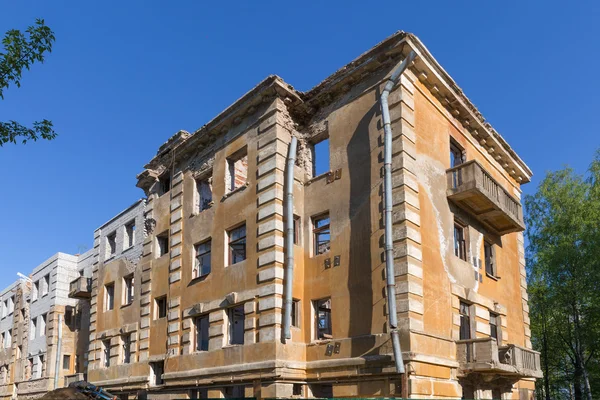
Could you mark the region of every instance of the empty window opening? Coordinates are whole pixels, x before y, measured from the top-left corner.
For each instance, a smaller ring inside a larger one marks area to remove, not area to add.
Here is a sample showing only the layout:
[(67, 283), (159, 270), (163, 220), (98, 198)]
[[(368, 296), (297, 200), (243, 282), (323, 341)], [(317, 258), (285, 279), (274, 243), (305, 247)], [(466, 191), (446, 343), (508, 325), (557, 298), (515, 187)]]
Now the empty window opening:
[(106, 236), (107, 244), (108, 257), (109, 256), (113, 256), (116, 252), (116, 232), (114, 232)]
[[(450, 143), (450, 167), (454, 168), (464, 163), (466, 159), (464, 150), (451, 138)], [(454, 189), (462, 184), (462, 173), (461, 169), (457, 169), (452, 172), (453, 184)]]
[(37, 319), (35, 318), (31, 318), (30, 323), (30, 340), (31, 340), (35, 339), (37, 330)]
[(63, 355), (63, 367), (62, 365), (63, 370), (70, 370), (71, 362), (71, 355)]
[(105, 311), (109, 311), (114, 309), (114, 283), (110, 283), (110, 284), (105, 285)]
[(155, 310), (154, 315), (155, 313), (155, 319), (165, 318), (167, 315), (167, 300), (166, 296), (164, 296), (155, 299)]
[(39, 290), (39, 286), (40, 282), (39, 280), (35, 282), (32, 289), (32, 301), (36, 301), (38, 298)]
[(454, 226), (454, 252), (455, 256), (467, 262), (467, 251), (466, 242), (465, 227), (461, 224), (455, 221)]
[(11, 296), (8, 300), (8, 315), (9, 315), (13, 314), (14, 310), (15, 297), (13, 296)]
[(168, 231), (166, 231), (156, 236), (157, 252), (156, 254), (157, 258), (161, 257), (169, 252), (169, 238)]
[(212, 177), (207, 179), (200, 179), (196, 181), (197, 192), (198, 204), (197, 203), (198, 211), (200, 212), (207, 209), (211, 207), (213, 203), (212, 196)]
[(197, 389), (193, 389), (189, 391), (189, 399), (192, 400), (208, 399), (208, 389), (206, 388), (201, 388)]
[(296, 396), (303, 396), (303, 391), (304, 385), (298, 383), (294, 383), (296, 384), (293, 384), (293, 395)]
[(313, 144), (312, 152), (313, 160), (313, 176), (315, 177), (321, 175), (330, 171), (330, 155), (329, 138), (320, 141)]
[(330, 250), (330, 218), (328, 213), (315, 217), (313, 217), (313, 224), (314, 246), (314, 251), (315, 255), (324, 254)]
[(125, 233), (124, 242), (127, 247), (128, 248), (133, 247), (135, 240), (135, 236), (136, 228), (135, 221), (131, 221), (125, 225)]
[(195, 256), (194, 267), (192, 271), (192, 279), (208, 275), (211, 271), (211, 240), (208, 240), (195, 246)]
[(151, 380), (152, 385), (156, 386), (161, 385), (165, 382), (163, 380), (164, 368), (164, 361), (160, 361), (158, 362), (154, 362), (150, 363), (152, 374), (152, 382)]
[(314, 385), (310, 385), (313, 396), (313, 397), (318, 398), (333, 398), (333, 388), (332, 384), (312, 384)]
[(493, 244), (487, 240), (484, 240), (484, 248), (485, 268), (486, 274), (492, 276), (496, 276), (495, 249)]
[(240, 399), (245, 398), (245, 387), (242, 385), (238, 385), (234, 386), (228, 386), (224, 388), (223, 392), (224, 398), (231, 399)]
[(42, 297), (47, 295), (49, 293), (50, 285), (50, 274), (48, 274), (44, 276), (42, 282), (43, 282), (42, 289)]
[(292, 303), (291, 314), (291, 325), (295, 327), (300, 327), (300, 301), (296, 299), (293, 299)]
[(491, 337), (497, 341), (498, 341), (498, 324), (499, 318), (497, 314), (490, 312), (489, 320), (490, 332), (490, 337)]
[(243, 305), (242, 305), (232, 307), (227, 310), (229, 323), (229, 345), (244, 345), (244, 324), (245, 318)]
[(5, 334), (4, 345), (5, 343), (5, 348), (10, 348), (12, 345), (12, 332), (11, 330), (7, 330)]
[(5, 318), (7, 316), (8, 310), (8, 300), (5, 300), (2, 304), (2, 318)]
[(331, 299), (329, 298), (314, 301), (315, 315), (315, 326), (316, 339), (328, 339), (332, 338), (331, 311)]
[(46, 332), (46, 328), (47, 316), (48, 315), (44, 314), (38, 317), (39, 332), (40, 331), (39, 335), (40, 337), (45, 336)]
[(45, 359), (44, 355), (39, 355), (37, 358), (36, 371), (35, 376), (36, 378), (40, 378), (44, 376), (45, 364)]
[(164, 194), (169, 192), (171, 187), (171, 178), (169, 173), (164, 173), (159, 179), (159, 188), (158, 193), (160, 197)]
[(121, 351), (122, 357), (122, 363), (125, 364), (129, 364), (131, 361), (131, 336), (130, 334), (126, 334), (121, 336), (121, 343), (122, 347)]
[(195, 337), (195, 351), (208, 351), (209, 341), (209, 319), (207, 314), (203, 316), (199, 316), (194, 319)]
[(102, 341), (102, 360), (104, 368), (106, 368), (110, 367), (110, 340), (108, 339)]
[(234, 155), (227, 159), (227, 168), (226, 179), (227, 191), (230, 192), (241, 187), (246, 185), (247, 181), (248, 171), (248, 163), (247, 150), (245, 147), (243, 150), (239, 151)]
[(229, 265), (233, 265), (246, 259), (246, 224), (233, 229), (228, 232), (229, 242)]
[(134, 283), (134, 276), (135, 275), (131, 274), (123, 278), (123, 291), (124, 289), (123, 298), (123, 305), (128, 305), (133, 303), (134, 297), (135, 288)]
[(471, 333), (470, 312), (470, 308), (469, 304), (461, 301), (460, 304), (460, 311), (459, 309), (460, 317), (460, 323), (459, 340), (466, 340), (471, 339)]
[(301, 220), (299, 216), (295, 215), (294, 214), (293, 221), (293, 235), (294, 235), (293, 239), (293, 243), (296, 245), (300, 245), (301, 243)]

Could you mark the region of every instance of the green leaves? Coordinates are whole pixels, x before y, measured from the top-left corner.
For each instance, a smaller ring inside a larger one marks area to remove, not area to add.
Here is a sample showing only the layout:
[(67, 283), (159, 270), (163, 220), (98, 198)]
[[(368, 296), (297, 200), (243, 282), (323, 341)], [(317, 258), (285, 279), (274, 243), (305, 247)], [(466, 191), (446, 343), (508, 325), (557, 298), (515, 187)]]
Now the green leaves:
[[(0, 54), (0, 98), (4, 100), (4, 91), (12, 84), (20, 88), (22, 74), (25, 69), (29, 70), (32, 64), (36, 62), (43, 62), (46, 54), (51, 52), (55, 37), (51, 29), (45, 24), (43, 19), (37, 19), (35, 25), (28, 27), (25, 33), (15, 29), (9, 30), (2, 40), (2, 50)], [(30, 140), (44, 139), (49, 140), (56, 138), (52, 123), (44, 118), (42, 121), (34, 122), (32, 128), (27, 128), (15, 121), (0, 122), (0, 146), (9, 142), (15, 143), (19, 142), (24, 143)]]

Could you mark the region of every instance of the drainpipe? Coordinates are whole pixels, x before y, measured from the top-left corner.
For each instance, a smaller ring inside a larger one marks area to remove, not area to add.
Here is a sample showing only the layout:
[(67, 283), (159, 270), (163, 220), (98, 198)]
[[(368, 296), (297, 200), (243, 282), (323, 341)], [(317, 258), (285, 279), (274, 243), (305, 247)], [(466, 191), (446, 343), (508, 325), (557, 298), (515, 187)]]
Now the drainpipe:
[(58, 334), (57, 345), (55, 365), (54, 388), (56, 389), (58, 388), (60, 368), (60, 362), (62, 342), (62, 314), (58, 314)]
[(291, 316), (293, 304), (292, 294), (293, 284), (294, 254), (294, 231), (293, 224), (294, 220), (293, 211), (293, 197), (294, 169), (296, 156), (297, 142), (297, 138), (292, 136), (288, 151), (286, 175), (286, 204), (284, 212), (284, 216), (286, 223), (285, 230), (286, 234), (285, 241), (285, 256), (286, 266), (284, 288), (284, 296), (285, 306), (283, 319), (284, 329), (284, 339), (291, 339)]
[(392, 131), (389, 111), (388, 100), (389, 93), (400, 79), (400, 76), (415, 58), (416, 54), (412, 51), (401, 64), (392, 74), (387, 82), (381, 95), (381, 102), (384, 130), (384, 182), (385, 204), (384, 216), (385, 232), (385, 252), (386, 270), (388, 309), (388, 319), (393, 349), (395, 364), (397, 373), (403, 374), (405, 372), (400, 343), (398, 328), (396, 301), (395, 274), (394, 264), (392, 228), (392, 179), (391, 174), (392, 152)]

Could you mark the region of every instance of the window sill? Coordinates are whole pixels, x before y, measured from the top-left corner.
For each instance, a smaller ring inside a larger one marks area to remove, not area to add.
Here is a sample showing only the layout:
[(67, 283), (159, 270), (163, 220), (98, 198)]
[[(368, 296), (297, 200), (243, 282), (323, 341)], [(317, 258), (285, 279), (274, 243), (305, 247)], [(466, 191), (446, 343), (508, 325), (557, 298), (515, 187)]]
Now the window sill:
[(125, 253), (129, 251), (134, 248), (133, 244), (132, 246), (130, 246), (127, 248), (122, 250), (121, 254)]
[(320, 339), (314, 340), (309, 343), (308, 342), (308, 346), (316, 346), (320, 345), (327, 344), (334, 341), (334, 339), (332, 338), (329, 338), (325, 339)]
[(132, 305), (134, 303), (132, 302), (130, 303), (121, 305), (120, 308), (123, 309), (128, 307)]
[(206, 274), (196, 277), (192, 277), (190, 283), (196, 283), (194, 282), (204, 281), (210, 274), (211, 273), (206, 273)]
[(495, 276), (486, 272), (486, 276), (491, 279), (497, 281), (501, 279), (501, 277), (497, 276)]
[(112, 261), (116, 256), (116, 254), (113, 254), (111, 255), (107, 258), (104, 260), (104, 264), (105, 263)]
[[(190, 216), (190, 218), (200, 215), (205, 211), (212, 209), (214, 205), (214, 201), (211, 201), (207, 206), (201, 210), (197, 210), (192, 212)], [(225, 196), (224, 197), (225, 199)]]
[(308, 186), (317, 181), (330, 176), (332, 173), (332, 171), (327, 171), (308, 180), (304, 183), (304, 186)]
[(239, 192), (240, 192), (246, 189), (250, 184), (250, 182), (249, 181), (245, 181), (247, 182), (243, 185), (227, 193), (222, 197), (221, 202), (225, 201), (228, 198)]

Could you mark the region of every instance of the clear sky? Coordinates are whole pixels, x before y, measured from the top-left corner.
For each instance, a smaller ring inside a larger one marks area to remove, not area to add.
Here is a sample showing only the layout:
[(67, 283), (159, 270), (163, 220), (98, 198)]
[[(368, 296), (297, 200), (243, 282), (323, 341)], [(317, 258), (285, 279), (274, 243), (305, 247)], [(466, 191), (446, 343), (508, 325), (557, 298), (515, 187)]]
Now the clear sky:
[(21, 89), (9, 88), (0, 104), (0, 120), (14, 119), (25, 124), (44, 117), (53, 120), (59, 138), (53, 141), (0, 147), (0, 169), (3, 181), (0, 190), (0, 289), (15, 280), (17, 271), (27, 273), (56, 252), (78, 253), (92, 247), (93, 230), (144, 195), (134, 179), (162, 143), (178, 130), (195, 131), (268, 75), (275, 73), (299, 90), (308, 90), (330, 74), (399, 29), (415, 33), (493, 125), (534, 171), (534, 180), (523, 189), (530, 194), (546, 171), (570, 165), (583, 173), (600, 143), (598, 110), (600, 86), (597, 69), (600, 56), (600, 3), (577, 1), (377, 1), (229, 2), (205, 1), (94, 1), (56, 1), (4, 1), (0, 6), (0, 32), (13, 28), (24, 29), (40, 16), (56, 33), (56, 44), (47, 61), (24, 73)]

